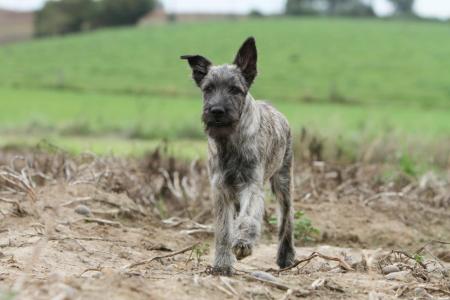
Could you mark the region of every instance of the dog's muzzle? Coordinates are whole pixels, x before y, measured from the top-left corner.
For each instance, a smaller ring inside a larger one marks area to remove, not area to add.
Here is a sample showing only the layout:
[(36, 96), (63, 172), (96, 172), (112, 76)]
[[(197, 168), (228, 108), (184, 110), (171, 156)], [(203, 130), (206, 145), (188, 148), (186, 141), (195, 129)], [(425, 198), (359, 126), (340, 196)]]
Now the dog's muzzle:
[(224, 106), (211, 106), (206, 112), (204, 120), (207, 127), (212, 128), (220, 128), (227, 127), (231, 126), (233, 122), (228, 115)]
[(236, 122), (235, 118), (227, 111), (225, 107), (216, 105), (204, 110), (203, 117), (203, 121), (205, 125), (205, 128), (208, 134), (213, 137), (223, 137), (232, 133), (234, 126)]

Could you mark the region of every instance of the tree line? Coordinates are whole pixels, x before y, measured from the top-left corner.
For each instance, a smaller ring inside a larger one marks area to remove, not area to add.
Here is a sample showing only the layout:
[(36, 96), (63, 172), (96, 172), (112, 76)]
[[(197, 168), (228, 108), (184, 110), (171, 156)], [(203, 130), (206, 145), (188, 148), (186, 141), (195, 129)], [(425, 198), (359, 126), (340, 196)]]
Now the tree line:
[[(119, 26), (136, 24), (141, 18), (157, 6), (157, 0), (49, 0), (40, 11), (36, 12), (35, 23), (35, 32), (36, 36), (40, 36), (57, 35), (89, 30), (111, 26)], [(287, 0), (286, 7), (286, 14), (291, 15), (317, 15), (340, 16), (375, 16), (373, 8), (371, 4), (372, 0)], [(397, 15), (412, 15), (414, 0), (388, 0), (394, 5)]]
[[(300, 0), (288, 0), (286, 4), (286, 14), (291, 15), (316, 15), (339, 16), (375, 16), (372, 3), (372, 0)], [(389, 0), (394, 6), (396, 15), (407, 16), (413, 16), (413, 10), (414, 0)]]

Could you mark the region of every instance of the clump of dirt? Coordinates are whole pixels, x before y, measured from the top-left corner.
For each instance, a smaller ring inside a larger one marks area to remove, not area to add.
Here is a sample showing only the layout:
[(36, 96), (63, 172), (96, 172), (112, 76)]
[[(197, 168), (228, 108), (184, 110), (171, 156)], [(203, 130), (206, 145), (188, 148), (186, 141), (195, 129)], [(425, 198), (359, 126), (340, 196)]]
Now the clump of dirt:
[[(292, 299), (298, 296), (307, 296), (313, 299), (378, 299), (450, 296), (449, 264), (446, 258), (449, 252), (450, 229), (450, 188), (449, 179), (430, 172), (419, 178), (412, 178), (390, 166), (361, 164), (339, 165), (321, 162), (300, 163), (296, 166), (294, 203), (296, 210), (303, 210), (306, 216), (319, 231), (311, 240), (297, 241), (297, 257), (300, 263), (294, 268), (280, 271), (275, 266), (276, 243), (272, 225), (268, 222), (265, 233), (253, 256), (243, 260), (236, 265), (236, 275), (230, 278), (210, 276), (208, 272), (212, 256), (212, 207), (206, 169), (203, 162), (183, 162), (167, 156), (158, 151), (141, 158), (100, 157), (90, 154), (72, 156), (60, 151), (28, 151), (12, 149), (0, 151), (0, 299), (94, 299), (108, 297), (112, 299), (221, 299), (225, 298), (262, 299)], [(266, 212), (268, 219), (275, 214), (276, 203), (268, 196)]]

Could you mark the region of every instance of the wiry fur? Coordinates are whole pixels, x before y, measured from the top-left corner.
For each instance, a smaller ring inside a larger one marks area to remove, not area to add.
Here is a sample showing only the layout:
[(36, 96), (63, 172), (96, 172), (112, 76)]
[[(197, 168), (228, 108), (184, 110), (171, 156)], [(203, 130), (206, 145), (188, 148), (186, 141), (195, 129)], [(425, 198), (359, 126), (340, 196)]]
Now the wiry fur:
[(216, 224), (215, 237), (216, 250), (214, 262), (214, 271), (220, 274), (231, 274), (234, 260), (243, 258), (251, 254), (254, 246), (260, 234), (264, 211), (264, 185), (269, 181), (280, 206), (279, 225), (279, 246), (276, 263), (282, 268), (292, 264), (295, 256), (293, 241), (293, 211), (291, 198), (292, 188), (292, 145), (289, 124), (283, 115), (267, 103), (254, 100), (248, 91), (256, 75), (256, 49), (254, 39), (250, 37), (240, 49), (233, 65), (212, 66), (207, 59), (200, 56), (186, 56), (182, 58), (195, 57), (196, 62), (200, 60), (202, 71), (208, 61), (207, 71), (200, 76), (195, 61), (190, 60), (194, 79), (199, 87), (203, 90), (204, 104), (203, 120), (208, 137), (209, 159), (208, 164), (215, 207)]

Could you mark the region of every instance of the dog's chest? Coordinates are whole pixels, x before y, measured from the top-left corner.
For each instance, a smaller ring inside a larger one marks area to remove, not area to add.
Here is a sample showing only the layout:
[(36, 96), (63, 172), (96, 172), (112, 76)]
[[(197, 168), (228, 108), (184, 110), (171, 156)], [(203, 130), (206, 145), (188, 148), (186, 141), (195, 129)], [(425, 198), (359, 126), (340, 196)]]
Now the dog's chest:
[(223, 182), (226, 186), (231, 187), (237, 187), (248, 184), (256, 180), (256, 176), (255, 171), (257, 163), (257, 159), (252, 155), (247, 156), (237, 155), (228, 155), (219, 161), (219, 170), (223, 177)]
[(238, 189), (256, 181), (258, 177), (257, 170), (257, 166), (259, 165), (258, 154), (251, 149), (247, 149), (241, 146), (238, 150), (234, 145), (222, 145), (223, 148), (218, 149), (210, 154), (210, 159), (211, 175), (218, 179), (216, 184), (225, 188), (229, 188)]

